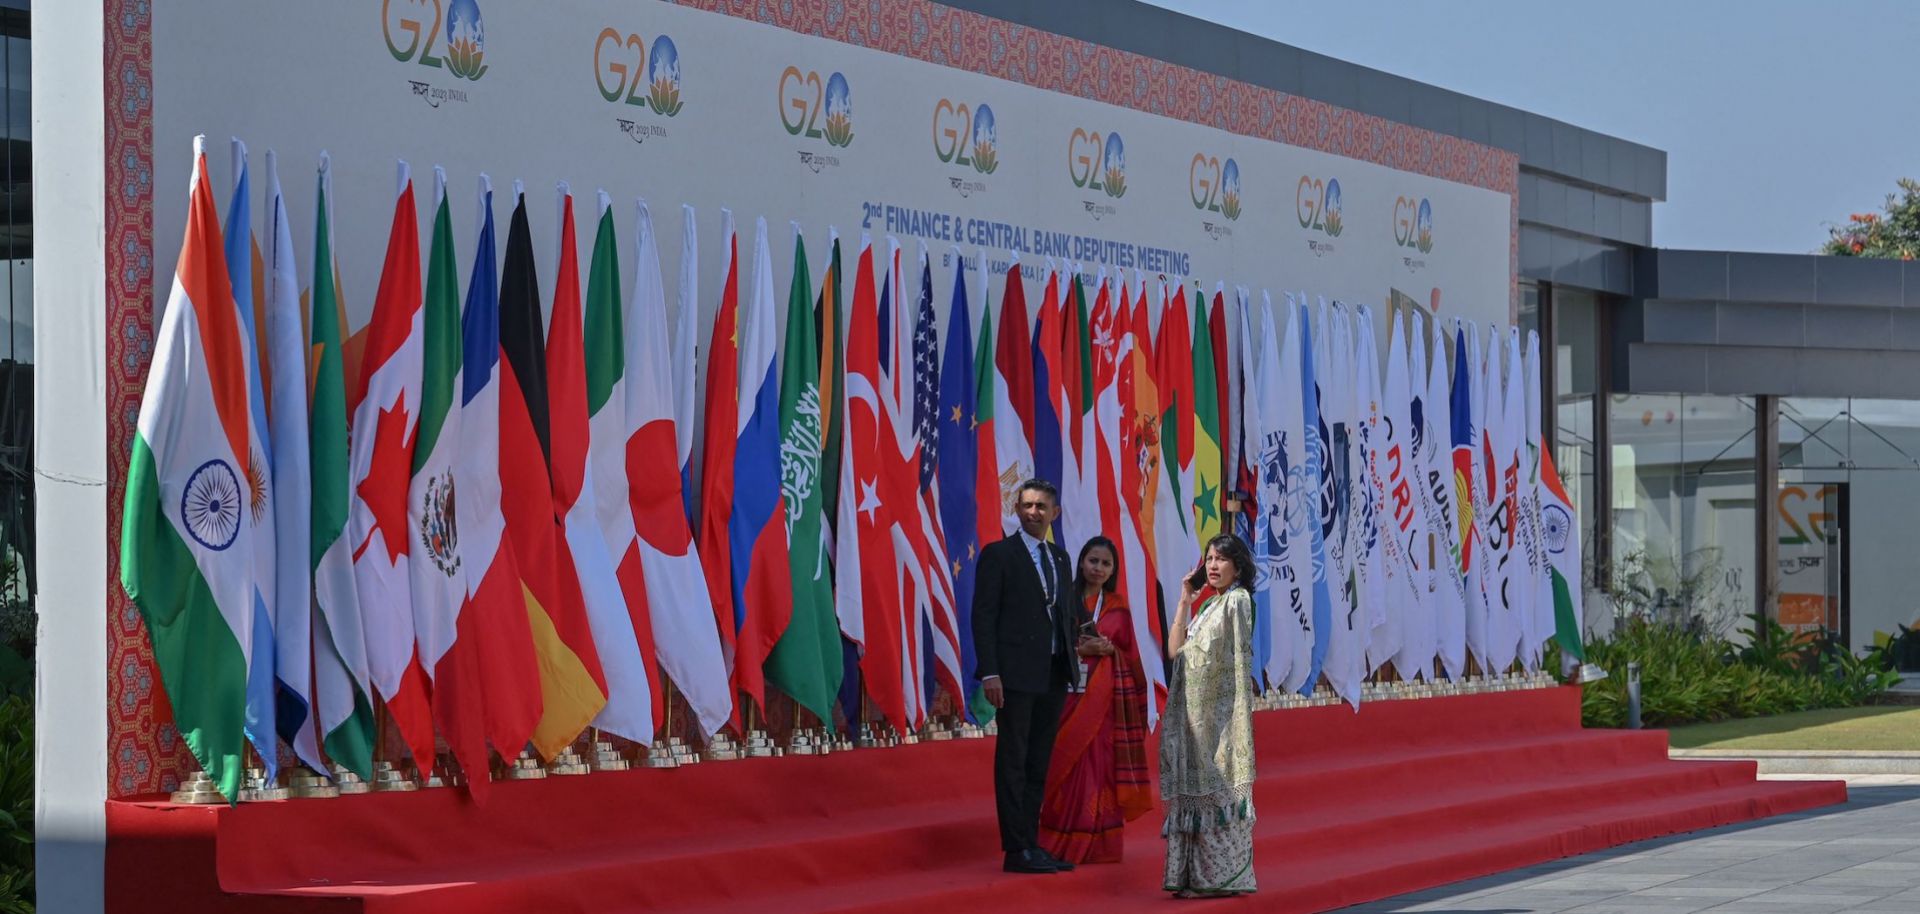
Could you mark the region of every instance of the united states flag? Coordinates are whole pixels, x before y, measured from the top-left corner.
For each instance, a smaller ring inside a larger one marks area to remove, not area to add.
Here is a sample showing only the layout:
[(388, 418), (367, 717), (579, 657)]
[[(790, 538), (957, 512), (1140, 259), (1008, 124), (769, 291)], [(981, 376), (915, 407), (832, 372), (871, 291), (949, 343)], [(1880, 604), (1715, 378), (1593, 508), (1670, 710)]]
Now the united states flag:
[(937, 471), (939, 435), (940, 364), (935, 324), (931, 271), (923, 269), (913, 341), (914, 383), (912, 416), (916, 435), (921, 447), (921, 455), (919, 481), (923, 490), (931, 486)]

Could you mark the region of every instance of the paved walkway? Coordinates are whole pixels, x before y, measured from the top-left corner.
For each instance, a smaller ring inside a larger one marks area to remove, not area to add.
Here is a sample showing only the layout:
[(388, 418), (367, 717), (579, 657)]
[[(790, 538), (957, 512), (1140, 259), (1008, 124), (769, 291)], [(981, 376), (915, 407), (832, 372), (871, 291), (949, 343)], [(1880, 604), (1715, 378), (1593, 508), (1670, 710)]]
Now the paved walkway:
[(1892, 775), (1848, 776), (1851, 798), (1846, 805), (1634, 844), (1342, 910), (1342, 914), (1693, 914), (1826, 914), (1830, 912), (1920, 912), (1920, 778)]

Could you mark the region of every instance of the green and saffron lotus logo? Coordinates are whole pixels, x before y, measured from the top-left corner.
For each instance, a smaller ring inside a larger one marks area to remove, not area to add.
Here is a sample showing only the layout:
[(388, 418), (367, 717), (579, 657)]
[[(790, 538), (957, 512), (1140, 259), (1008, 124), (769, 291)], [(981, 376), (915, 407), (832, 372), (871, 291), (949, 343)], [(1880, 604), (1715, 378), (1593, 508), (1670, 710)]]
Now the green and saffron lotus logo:
[(1342, 209), (1342, 195), (1338, 179), (1329, 179), (1326, 183), (1324, 206), (1325, 210), (1324, 231), (1331, 237), (1337, 237), (1343, 232)]
[(1429, 200), (1423, 198), (1418, 209), (1417, 228), (1417, 248), (1422, 254), (1430, 253), (1433, 247), (1432, 228), (1432, 210)]
[(1125, 158), (1124, 145), (1120, 135), (1115, 131), (1108, 134), (1103, 153), (1103, 165), (1104, 189), (1108, 196), (1115, 198), (1121, 198), (1126, 191)]
[(681, 75), (676, 44), (664, 34), (656, 38), (650, 50), (651, 58), (649, 65), (649, 104), (658, 113), (667, 117), (675, 116), (684, 106), (681, 96)]
[(1225, 161), (1220, 180), (1221, 192), (1220, 211), (1225, 218), (1231, 221), (1237, 220), (1242, 212), (1240, 197), (1240, 176), (1236, 161), (1230, 158)]
[(973, 119), (972, 142), (973, 146), (972, 155), (974, 168), (981, 174), (991, 174), (997, 167), (997, 131), (994, 114), (988, 105), (981, 103), (974, 112)]
[(448, 71), (455, 77), (470, 80), (477, 80), (488, 70), (484, 60), (484, 26), (476, 0), (453, 0), (447, 13), (446, 26), (447, 49), (444, 58)]
[(829, 144), (838, 147), (847, 147), (853, 140), (853, 126), (849, 83), (841, 73), (835, 72), (828, 79), (825, 91), (825, 115), (824, 135)]

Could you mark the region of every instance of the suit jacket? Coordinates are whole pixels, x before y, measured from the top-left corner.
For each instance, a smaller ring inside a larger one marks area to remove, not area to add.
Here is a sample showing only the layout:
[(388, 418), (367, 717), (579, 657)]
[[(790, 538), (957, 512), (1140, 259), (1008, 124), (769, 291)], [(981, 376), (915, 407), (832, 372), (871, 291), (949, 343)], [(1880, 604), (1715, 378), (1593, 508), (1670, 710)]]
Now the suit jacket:
[(1040, 575), (1019, 532), (987, 545), (982, 551), (977, 568), (972, 613), (978, 677), (999, 676), (1006, 689), (1028, 692), (1043, 692), (1072, 685), (1078, 676), (1078, 665), (1074, 660), (1074, 623), (1077, 616), (1070, 599), (1072, 576), (1071, 560), (1061, 546), (1043, 542), (1055, 561), (1056, 588), (1050, 614)]

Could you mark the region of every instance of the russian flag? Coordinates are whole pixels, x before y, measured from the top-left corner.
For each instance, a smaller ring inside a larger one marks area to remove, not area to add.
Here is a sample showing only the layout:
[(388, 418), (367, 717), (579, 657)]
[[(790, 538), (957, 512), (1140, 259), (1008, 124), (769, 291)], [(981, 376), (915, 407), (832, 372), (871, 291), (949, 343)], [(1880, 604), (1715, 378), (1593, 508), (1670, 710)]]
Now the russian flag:
[(735, 633), (734, 687), (765, 707), (764, 662), (787, 627), (792, 611), (791, 573), (785, 521), (786, 512), (781, 487), (779, 408), (780, 380), (775, 358), (778, 346), (772, 270), (765, 218), (757, 220), (752, 294), (738, 330), (739, 410), (733, 466), (733, 499), (727, 523)]

